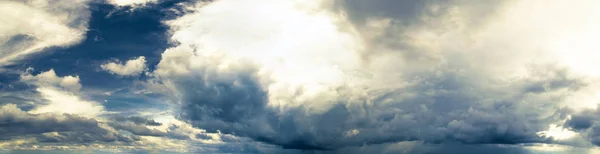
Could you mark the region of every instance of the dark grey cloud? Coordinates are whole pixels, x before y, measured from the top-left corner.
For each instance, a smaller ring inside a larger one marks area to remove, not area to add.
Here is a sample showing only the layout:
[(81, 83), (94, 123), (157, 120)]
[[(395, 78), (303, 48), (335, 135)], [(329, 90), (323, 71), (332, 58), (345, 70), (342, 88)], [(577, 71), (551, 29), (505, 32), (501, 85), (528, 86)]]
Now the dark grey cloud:
[(114, 118), (117, 121), (122, 122), (126, 121), (130, 121), (136, 124), (141, 125), (156, 126), (160, 126), (163, 124), (156, 121), (152, 119), (148, 119), (141, 117), (137, 116), (133, 116), (127, 117), (118, 116)]
[(600, 109), (588, 109), (576, 113), (572, 115), (571, 115), (570, 119), (566, 121), (564, 125), (579, 133), (584, 139), (588, 140), (593, 144), (597, 146), (600, 146)]
[(125, 142), (132, 142), (138, 139), (136, 137), (124, 136), (105, 128), (96, 120), (69, 114), (55, 114), (51, 113), (31, 114), (23, 111), (12, 104), (1, 106), (0, 111), (0, 135), (2, 140), (17, 139), (23, 137), (34, 137), (41, 142), (72, 142), (76, 143), (97, 142), (114, 142), (118, 141)]
[(234, 136), (230, 135), (222, 135), (220, 136), (222, 141), (225, 142), (239, 142), (242, 141), (238, 138)]
[[(181, 100), (180, 118), (199, 128), (205, 129), (209, 132), (218, 132), (248, 137), (258, 141), (269, 143), (292, 149), (337, 149), (345, 147), (406, 141), (422, 141), (426, 143), (497, 144), (548, 143), (554, 139), (538, 136), (537, 132), (545, 130), (552, 123), (565, 118), (571, 111), (561, 108), (557, 103), (565, 98), (565, 94), (551, 94), (565, 89), (574, 89), (585, 86), (576, 78), (565, 76), (563, 70), (550, 66), (533, 73), (531, 77), (505, 82), (493, 81), (492, 77), (484, 76), (466, 67), (461, 71), (454, 69), (442, 69), (411, 74), (418, 77), (405, 81), (411, 86), (374, 93), (357, 101), (341, 96), (335, 105), (324, 113), (316, 114), (310, 113), (310, 108), (303, 106), (281, 112), (267, 106), (267, 90), (262, 89), (253, 68), (231, 72), (217, 72), (210, 68), (187, 75), (177, 76), (168, 79), (169, 83), (181, 92), (177, 94)], [(344, 93), (344, 87), (339, 87), (337, 92)]]
[[(117, 134), (111, 134), (106, 137), (103, 131), (99, 130), (101, 131), (95, 130), (91, 130), (91, 132), (59, 132), (55, 134), (42, 134), (37, 137), (37, 141), (44, 142), (75, 143), (88, 143), (98, 141), (110, 142), (113, 141), (120, 141), (129, 143), (130, 142), (138, 141), (141, 139), (137, 136), (125, 136)], [(100, 138), (104, 138), (104, 140), (97, 140)]]
[(148, 136), (167, 137), (176, 139), (186, 140), (190, 138), (185, 133), (178, 130), (176, 125), (170, 126), (168, 130), (164, 131), (147, 127), (150, 126), (160, 126), (163, 124), (151, 119), (149, 119), (137, 116), (131, 116), (127, 117), (121, 116), (115, 116), (111, 122), (108, 122), (108, 125), (118, 130), (123, 130), (131, 133), (135, 135), (144, 136)]
[(177, 125), (172, 125), (168, 128), (167, 135), (170, 138), (182, 140), (186, 140), (190, 139), (189, 135), (192, 135), (182, 129), (180, 129), (181, 127)]
[(108, 124), (112, 127), (119, 130), (124, 130), (132, 133), (133, 134), (143, 136), (165, 136), (166, 134), (167, 133), (156, 129), (154, 129), (148, 128), (147, 126), (133, 123), (134, 122), (120, 122), (122, 123), (114, 122), (109, 122)]
[(586, 111), (588, 112), (585, 112), (574, 115), (571, 116), (571, 119), (568, 120), (565, 125), (573, 129), (578, 130), (584, 130), (592, 127), (597, 119), (598, 115), (595, 114), (597, 113)]
[(196, 133), (196, 138), (200, 139), (209, 140), (213, 138), (205, 133), (198, 133), (197, 135)]
[[(177, 81), (179, 85), (184, 86), (179, 88), (186, 89), (183, 94), (185, 102), (182, 107), (181, 117), (185, 119), (194, 119), (193, 123), (198, 125), (209, 126), (203, 128), (210, 132), (214, 133), (218, 130), (228, 133), (238, 129), (245, 128), (244, 123), (252, 120), (257, 117), (264, 116), (268, 111), (264, 110), (267, 103), (267, 93), (261, 88), (259, 82), (253, 77), (252, 70), (247, 73), (240, 73), (239, 77), (237, 74), (233, 76), (222, 75), (209, 72), (202, 78), (197, 78), (197, 76), (183, 78)], [(195, 84), (204, 80), (210, 80), (205, 84)], [(186, 103), (188, 102), (198, 102), (196, 103)]]
[(167, 130), (160, 130), (149, 127), (150, 126), (158, 126), (163, 125), (153, 120), (135, 116), (130, 117), (115, 117), (115, 121), (108, 122), (108, 125), (114, 128), (114, 129), (126, 131), (135, 135), (144, 136), (166, 137), (168, 138), (180, 140), (189, 140), (192, 134), (179, 126), (173, 124), (168, 127)]
[[(448, 5), (453, 1), (427, 0), (406, 0), (402, 1), (388, 0), (375, 0), (371, 1), (351, 0), (336, 0), (334, 5), (336, 9), (346, 12), (351, 20), (360, 23), (364, 23), (370, 18), (392, 18), (404, 21), (404, 22), (411, 23), (418, 22), (421, 15), (425, 13), (434, 13), (429, 11), (427, 7), (433, 4), (439, 5), (441, 8), (439, 9), (447, 9)], [(437, 14), (441, 15), (442, 13)]]
[[(450, 0), (405, 0), (401, 1), (393, 0), (373, 0), (369, 1), (355, 0), (333, 0), (333, 9), (336, 11), (343, 12), (348, 15), (349, 20), (359, 27), (366, 26), (371, 19), (389, 19), (393, 20), (392, 25), (395, 30), (403, 30), (400, 28), (422, 24), (430, 20), (439, 20), (450, 11), (453, 9), (459, 9), (463, 11), (474, 13), (468, 17), (471, 19), (468, 24), (477, 24), (487, 20), (489, 15), (493, 15), (497, 11), (502, 8), (504, 3), (508, 3), (510, 1), (472, 1)], [(401, 35), (401, 33), (387, 35)], [(427, 26), (437, 26), (435, 25), (424, 25)]]
[(182, 132), (176, 131), (168, 131), (167, 134), (168, 137), (174, 139), (184, 140), (188, 140), (191, 138), (188, 136), (189, 135)]
[(131, 133), (135, 135), (144, 136), (169, 137), (167, 138), (182, 140), (190, 140), (189, 133), (183, 130), (179, 128), (181, 127), (177, 125), (170, 125), (166, 131), (150, 128), (147, 126), (158, 126), (163, 125), (153, 120), (135, 116), (129, 117), (115, 117), (115, 122), (108, 122), (109, 125), (114, 128), (119, 130), (123, 130)]
[(478, 145), (456, 144), (425, 144), (418, 142), (401, 142), (397, 143), (388, 143), (384, 144), (367, 146), (357, 147), (342, 148), (333, 152), (320, 152), (323, 153), (345, 153), (350, 154), (369, 153), (390, 154), (399, 153), (422, 154), (452, 154), (456, 153), (465, 154), (479, 154), (483, 153), (494, 154), (533, 154), (534, 152), (526, 149), (522, 146), (490, 145)]

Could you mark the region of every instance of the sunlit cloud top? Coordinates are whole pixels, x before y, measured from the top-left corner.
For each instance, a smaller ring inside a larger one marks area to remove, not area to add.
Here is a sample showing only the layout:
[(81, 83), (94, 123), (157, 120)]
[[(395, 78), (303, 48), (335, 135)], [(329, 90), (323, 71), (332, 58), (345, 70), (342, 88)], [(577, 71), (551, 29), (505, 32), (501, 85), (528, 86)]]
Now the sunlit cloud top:
[(0, 148), (10, 153), (82, 152), (101, 153), (449, 153), (596, 153), (600, 144), (599, 129), (600, 74), (596, 41), (600, 33), (600, 2), (583, 0), (577, 1), (547, 0), (468, 1), (453, 0), (449, 1), (325, 0), (308, 1), (294, 0), (86, 0), (64, 1), (33, 0), (25, 1), (10, 0), (0, 2), (0, 124)]

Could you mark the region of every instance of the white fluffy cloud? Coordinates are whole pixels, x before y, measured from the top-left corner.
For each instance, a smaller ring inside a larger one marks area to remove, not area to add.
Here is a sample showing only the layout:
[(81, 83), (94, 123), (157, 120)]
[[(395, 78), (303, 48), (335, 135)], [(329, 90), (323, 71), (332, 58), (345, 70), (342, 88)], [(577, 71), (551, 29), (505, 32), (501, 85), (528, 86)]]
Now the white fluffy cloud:
[(114, 74), (121, 76), (135, 76), (140, 75), (145, 69), (146, 71), (146, 61), (144, 56), (141, 56), (136, 59), (133, 59), (129, 60), (123, 64), (120, 61), (107, 63), (106, 64), (102, 64), (101, 67), (102, 69), (111, 73)]
[(2, 14), (0, 24), (0, 65), (4, 65), (13, 60), (18, 60), (29, 54), (42, 51), (44, 48), (57, 46), (58, 47), (64, 47), (78, 43), (84, 39), (87, 28), (88, 19), (90, 14), (87, 5), (87, 0), (58, 0), (54, 1), (40, 0), (30, 0), (26, 1), (18, 0), (10, 0), (6, 1), (0, 1), (0, 14)]
[(33, 68), (29, 68), (26, 72), (28, 72), (21, 76), (21, 81), (33, 84), (39, 87), (54, 87), (64, 89), (68, 91), (75, 92), (77, 92), (81, 89), (82, 85), (81, 87), (79, 76), (67, 76), (61, 77), (57, 76), (57, 75), (53, 69), (48, 70), (48, 71), (40, 73), (36, 75), (32, 75)]
[[(232, 69), (242, 61), (258, 65), (261, 78), (270, 81), (264, 85), (270, 92), (269, 99), (275, 104), (285, 106), (295, 106), (306, 103), (313, 103), (316, 110), (326, 110), (332, 101), (328, 97), (336, 97), (331, 88), (346, 84), (347, 72), (357, 71), (361, 67), (360, 52), (363, 44), (352, 29), (340, 29), (336, 24), (346, 22), (337, 15), (326, 11), (316, 12), (310, 12), (321, 7), (311, 3), (296, 1), (275, 1), (265, 0), (256, 2), (244, 1), (227, 1), (211, 3), (202, 8), (203, 3), (198, 4), (196, 13), (186, 15), (178, 19), (166, 22), (174, 31), (172, 39), (183, 44), (175, 48), (170, 49), (163, 54), (163, 59), (154, 74), (165, 77), (180, 74), (193, 73), (204, 67), (217, 67), (221, 70)], [(236, 17), (240, 20), (223, 20)], [(232, 10), (227, 8), (237, 8)]]
[(104, 111), (104, 107), (100, 104), (96, 102), (83, 100), (78, 96), (72, 93), (65, 92), (49, 88), (38, 88), (37, 91), (43, 96), (41, 97), (48, 101), (47, 104), (40, 105), (28, 112), (36, 114), (39, 113), (65, 113), (74, 114), (86, 117), (95, 117)]
[(29, 68), (26, 73), (21, 75), (21, 81), (37, 86), (36, 91), (40, 93), (42, 97), (47, 102), (37, 102), (35, 108), (28, 112), (37, 114), (38, 113), (64, 113), (75, 114), (88, 117), (94, 117), (104, 111), (104, 107), (100, 104), (96, 102), (83, 100), (77, 95), (82, 86), (80, 84), (78, 76), (69, 76), (59, 77), (53, 69), (34, 75), (30, 72), (34, 69)]
[[(595, 46), (587, 43), (596, 35), (588, 35), (585, 30), (569, 28), (574, 25), (596, 23), (592, 18), (574, 18), (596, 13), (597, 2), (582, 2), (572, 9), (560, 1), (512, 1), (491, 6), (459, 1), (446, 3), (413, 1), (372, 1), (342, 7), (342, 13), (337, 14), (328, 9), (327, 1), (315, 2), (264, 0), (255, 1), (231, 0), (196, 4), (188, 15), (166, 22), (172, 29), (172, 39), (180, 44), (165, 51), (153, 75), (156, 81), (171, 90), (175, 100), (181, 105), (181, 118), (200, 128), (245, 136), (290, 148), (333, 148), (398, 141), (419, 140), (431, 143), (450, 142), (507, 144), (549, 142), (573, 133), (558, 127), (570, 113), (565, 108), (579, 109), (584, 106), (577, 98), (592, 94), (594, 81), (587, 79), (598, 75), (581, 70), (592, 71), (564, 55), (590, 57)], [(568, 37), (586, 46), (574, 54), (565, 54), (569, 50), (554, 47), (563, 41), (565, 34), (576, 34), (582, 37)], [(401, 6), (416, 9), (401, 16), (395, 16), (399, 9), (381, 10), (383, 6)], [(555, 15), (563, 18), (535, 20), (557, 10), (565, 11)], [(356, 10), (368, 12), (356, 18)], [(590, 27), (582, 26), (593, 33), (597, 31)]]

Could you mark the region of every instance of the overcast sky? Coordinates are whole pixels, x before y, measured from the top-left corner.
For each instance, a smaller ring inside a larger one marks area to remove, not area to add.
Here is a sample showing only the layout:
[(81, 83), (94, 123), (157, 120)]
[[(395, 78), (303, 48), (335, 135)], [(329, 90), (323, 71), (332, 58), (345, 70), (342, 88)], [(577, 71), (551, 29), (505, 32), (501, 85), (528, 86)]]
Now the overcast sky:
[(325, 153), (404, 153), (427, 154), (468, 153), (521, 153), (525, 154), (566, 153), (600, 153), (600, 55), (600, 1), (594, 0), (246, 0), (0, 0), (0, 153)]

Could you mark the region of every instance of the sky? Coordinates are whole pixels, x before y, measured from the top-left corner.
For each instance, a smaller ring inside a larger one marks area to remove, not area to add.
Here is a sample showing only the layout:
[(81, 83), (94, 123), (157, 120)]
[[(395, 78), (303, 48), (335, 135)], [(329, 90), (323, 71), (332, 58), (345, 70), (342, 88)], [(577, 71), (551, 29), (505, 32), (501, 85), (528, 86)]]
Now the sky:
[(600, 153), (600, 60), (600, 48), (596, 42), (600, 37), (600, 0), (506, 0), (502, 1), (456, 0), (140, 0), (0, 0), (0, 154), (77, 153), (309, 153), (358, 153), (463, 154), (496, 153), (527, 154)]

